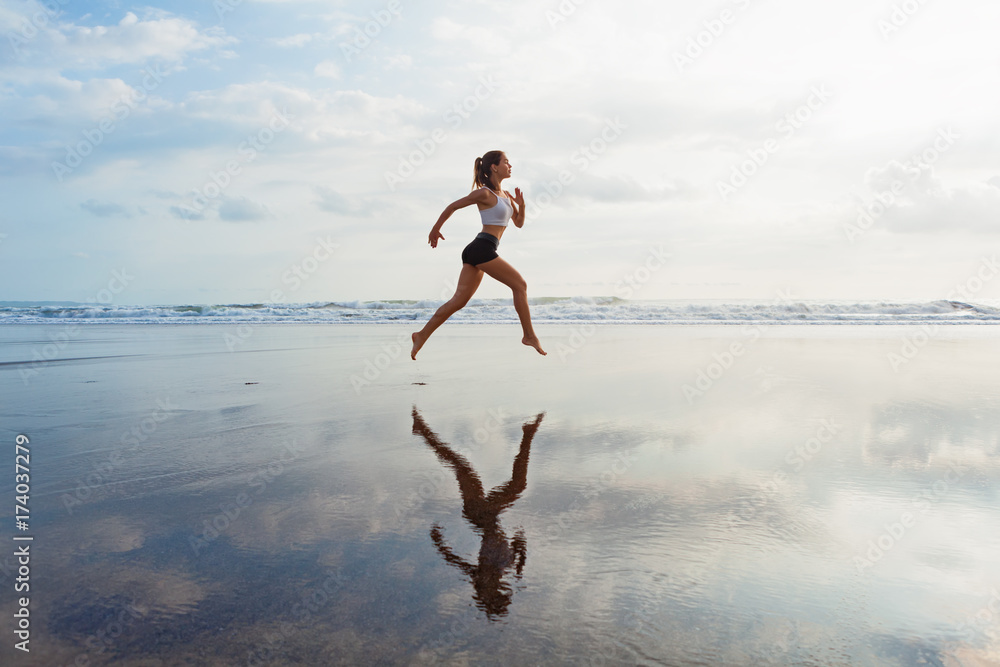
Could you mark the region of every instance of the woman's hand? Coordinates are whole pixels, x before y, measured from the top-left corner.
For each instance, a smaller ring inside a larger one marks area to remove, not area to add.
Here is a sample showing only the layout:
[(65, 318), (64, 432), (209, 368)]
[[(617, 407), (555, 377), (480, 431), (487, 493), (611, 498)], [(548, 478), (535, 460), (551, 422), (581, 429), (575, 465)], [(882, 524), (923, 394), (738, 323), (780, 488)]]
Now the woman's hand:
[[(525, 205), (523, 193), (519, 188), (515, 188), (515, 195), (512, 202), (513, 214), (512, 219), (516, 227), (520, 228), (523, 226), (525, 217)], [(505, 193), (510, 196), (509, 192)]]
[(436, 248), (439, 239), (441, 240), (445, 240), (445, 238), (438, 229), (432, 229), (429, 235), (429, 243), (432, 248)]

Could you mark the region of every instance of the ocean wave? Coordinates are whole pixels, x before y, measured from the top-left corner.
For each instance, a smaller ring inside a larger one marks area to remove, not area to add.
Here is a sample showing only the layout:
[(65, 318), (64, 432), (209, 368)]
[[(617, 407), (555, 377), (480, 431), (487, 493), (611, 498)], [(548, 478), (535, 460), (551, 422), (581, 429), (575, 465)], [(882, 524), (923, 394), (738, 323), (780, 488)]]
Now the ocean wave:
[[(539, 297), (529, 299), (534, 322), (582, 322), (664, 324), (893, 324), (922, 323), (955, 324), (1000, 324), (1000, 304), (970, 303), (947, 300), (920, 302), (844, 302), (790, 301), (781, 303), (700, 301), (630, 301), (615, 297)], [(21, 304), (0, 306), (0, 323), (107, 322), (149, 323), (186, 322), (213, 323), (270, 322), (325, 323), (378, 323), (427, 320), (443, 300), (355, 300), (291, 304), (261, 303), (239, 304), (138, 306), (77, 304), (43, 305)], [(474, 299), (451, 319), (457, 322), (518, 322), (511, 299)]]

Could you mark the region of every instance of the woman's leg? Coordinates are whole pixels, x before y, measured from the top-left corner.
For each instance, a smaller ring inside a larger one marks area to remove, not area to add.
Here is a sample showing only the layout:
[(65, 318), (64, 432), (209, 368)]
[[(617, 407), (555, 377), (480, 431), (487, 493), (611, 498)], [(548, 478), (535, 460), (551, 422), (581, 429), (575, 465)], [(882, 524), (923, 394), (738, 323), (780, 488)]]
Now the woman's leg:
[(424, 327), (411, 335), (413, 346), (410, 357), (415, 360), (416, 355), (431, 334), (453, 314), (466, 305), (478, 288), (482, 280), (483, 271), (469, 264), (463, 264), (454, 296), (447, 302), (440, 306)]
[(520, 320), (524, 336), (522, 340), (523, 344), (533, 347), (542, 355), (548, 354), (542, 349), (532, 326), (528, 304), (526, 286), (526, 282), (516, 269), (502, 258), (499, 257), (479, 265), (479, 269), (512, 289), (514, 306)]

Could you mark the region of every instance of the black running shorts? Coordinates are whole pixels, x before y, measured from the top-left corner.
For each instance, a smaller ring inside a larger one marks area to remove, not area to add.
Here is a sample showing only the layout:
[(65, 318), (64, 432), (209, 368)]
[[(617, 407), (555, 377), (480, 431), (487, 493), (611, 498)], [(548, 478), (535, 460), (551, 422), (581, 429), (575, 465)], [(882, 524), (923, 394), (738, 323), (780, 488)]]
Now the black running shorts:
[(475, 266), (490, 261), (499, 257), (497, 250), (499, 243), (499, 239), (492, 235), (484, 232), (480, 232), (473, 241), (466, 246), (462, 253), (462, 259), (463, 263)]

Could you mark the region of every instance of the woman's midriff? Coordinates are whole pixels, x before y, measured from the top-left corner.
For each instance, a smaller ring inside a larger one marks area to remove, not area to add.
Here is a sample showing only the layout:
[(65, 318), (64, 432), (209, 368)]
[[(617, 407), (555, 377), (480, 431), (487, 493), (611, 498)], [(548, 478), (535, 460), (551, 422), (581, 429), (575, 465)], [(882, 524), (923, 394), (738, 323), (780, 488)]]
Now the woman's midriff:
[(505, 229), (505, 227), (497, 225), (482, 225), (482, 232), (489, 234), (495, 237), (499, 240), (502, 236)]

